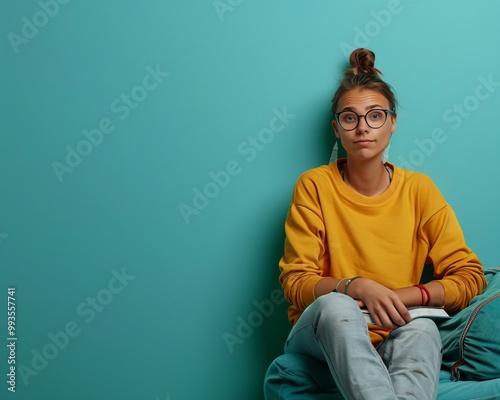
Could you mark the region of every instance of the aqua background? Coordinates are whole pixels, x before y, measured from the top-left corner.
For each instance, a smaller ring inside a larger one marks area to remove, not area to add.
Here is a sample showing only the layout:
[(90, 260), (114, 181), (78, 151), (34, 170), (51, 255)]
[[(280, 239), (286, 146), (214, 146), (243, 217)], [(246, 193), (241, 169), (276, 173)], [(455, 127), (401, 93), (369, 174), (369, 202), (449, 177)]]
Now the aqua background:
[[(13, 399), (261, 400), (262, 380), (271, 359), (280, 354), (289, 326), (277, 279), (284, 235), (283, 225), (293, 186), (301, 172), (329, 161), (333, 141), (329, 110), (331, 98), (349, 52), (356, 47), (368, 47), (377, 54), (376, 64), (395, 88), (401, 105), (397, 130), (390, 149), (390, 162), (430, 174), (456, 211), (469, 244), (487, 266), (498, 265), (499, 128), (500, 90), (500, 3), (492, 0), (441, 2), (426, 0), (355, 1), (237, 0), (207, 1), (31, 1), (3, 2), (0, 6), (1, 108), (0, 183), (0, 341), (7, 337), (7, 287), (16, 287), (16, 394), (7, 391), (8, 348), (0, 346), (0, 398)], [(88, 155), (73, 159), (72, 172), (54, 172), (54, 162), (65, 164), (69, 146), (73, 151), (86, 138), (82, 131), (96, 129), (104, 118), (104, 128), (114, 132), (93, 136), (94, 144), (79, 146)], [(289, 115), (280, 132), (261, 131), (280, 113)], [(193, 205), (196, 190), (203, 191), (207, 184), (212, 197)], [(181, 204), (192, 207), (198, 213), (182, 217)], [(214, 186), (213, 174), (218, 174), (224, 187)], [(122, 94), (135, 95), (126, 107)], [(164, 74), (149, 79), (152, 69)], [(233, 175), (218, 173), (229, 167)]]

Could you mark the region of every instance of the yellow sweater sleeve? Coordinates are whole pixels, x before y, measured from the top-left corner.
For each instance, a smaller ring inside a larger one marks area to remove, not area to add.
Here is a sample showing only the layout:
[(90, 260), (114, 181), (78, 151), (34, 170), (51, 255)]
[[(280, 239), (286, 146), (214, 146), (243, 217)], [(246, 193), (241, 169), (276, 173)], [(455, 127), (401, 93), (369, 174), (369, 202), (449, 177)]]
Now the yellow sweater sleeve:
[(302, 311), (315, 300), (314, 295), (314, 288), (317, 282), (322, 279), (323, 269), (329, 262), (327, 250), (325, 246), (325, 227), (321, 208), (315, 183), (304, 174), (297, 183), (285, 224), (285, 234), (286, 234), (284, 255), (279, 264), (281, 273), (279, 279), (284, 291), (285, 298), (292, 304)]
[(286, 236), (284, 256), (280, 262), (280, 271), (281, 269), (280, 282), (284, 290), (285, 297), (291, 304), (295, 304), (302, 311), (310, 304), (314, 301), (314, 288), (316, 284), (321, 278), (320, 260), (326, 256), (323, 239), (324, 231), (321, 219), (311, 210), (304, 206), (295, 204), (290, 207), (285, 228)]
[(481, 263), (476, 254), (467, 246), (460, 226), (453, 210), (450, 206), (446, 206), (423, 223), (420, 234), (429, 247), (429, 256), (434, 266), (434, 278), (442, 278), (439, 280), (445, 291), (445, 309), (450, 312), (458, 311), (466, 307), (472, 298), (481, 292), (486, 287), (486, 281)]

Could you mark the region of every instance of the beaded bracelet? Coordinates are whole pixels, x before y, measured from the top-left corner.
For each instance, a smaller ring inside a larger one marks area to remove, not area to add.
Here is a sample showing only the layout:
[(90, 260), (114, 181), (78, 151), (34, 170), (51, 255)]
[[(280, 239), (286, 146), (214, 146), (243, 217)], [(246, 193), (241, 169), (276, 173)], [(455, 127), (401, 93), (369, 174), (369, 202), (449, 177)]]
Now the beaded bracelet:
[(361, 278), (361, 276), (356, 276), (352, 278), (350, 278), (348, 279), (345, 286), (344, 290), (344, 294), (348, 295), (347, 294), (348, 288), (351, 283), (356, 279)]

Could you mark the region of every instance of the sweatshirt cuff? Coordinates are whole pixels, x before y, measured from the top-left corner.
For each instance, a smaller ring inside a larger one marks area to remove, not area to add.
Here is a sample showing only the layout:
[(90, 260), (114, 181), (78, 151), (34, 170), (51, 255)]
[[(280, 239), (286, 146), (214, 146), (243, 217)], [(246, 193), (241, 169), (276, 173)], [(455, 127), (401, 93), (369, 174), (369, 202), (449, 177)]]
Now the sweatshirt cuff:
[(446, 279), (436, 280), (438, 282), (443, 286), (444, 292), (444, 303), (443, 305), (446, 311), (450, 312), (454, 312), (462, 309), (467, 306), (470, 299), (466, 298), (467, 297), (460, 293), (457, 283), (452, 279)]
[[(325, 277), (317, 276), (313, 276), (315, 277), (311, 277), (309, 281), (307, 282), (308, 288), (306, 291), (306, 293), (310, 293), (310, 300), (309, 304), (316, 300), (315, 294), (315, 288), (317, 284), (321, 281), (325, 279)], [(310, 291), (309, 289), (310, 287)]]

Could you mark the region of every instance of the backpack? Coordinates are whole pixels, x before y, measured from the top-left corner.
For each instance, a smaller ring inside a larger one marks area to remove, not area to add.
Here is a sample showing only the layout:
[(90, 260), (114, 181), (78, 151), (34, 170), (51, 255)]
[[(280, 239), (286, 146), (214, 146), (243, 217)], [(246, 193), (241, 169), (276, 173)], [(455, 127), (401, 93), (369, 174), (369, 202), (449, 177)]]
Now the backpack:
[(484, 380), (500, 378), (500, 266), (483, 270), (489, 285), (481, 293), (472, 299), (467, 307), (453, 315), (449, 319), (435, 320), (441, 335), (443, 347), (443, 367), (450, 370), (452, 380)]

